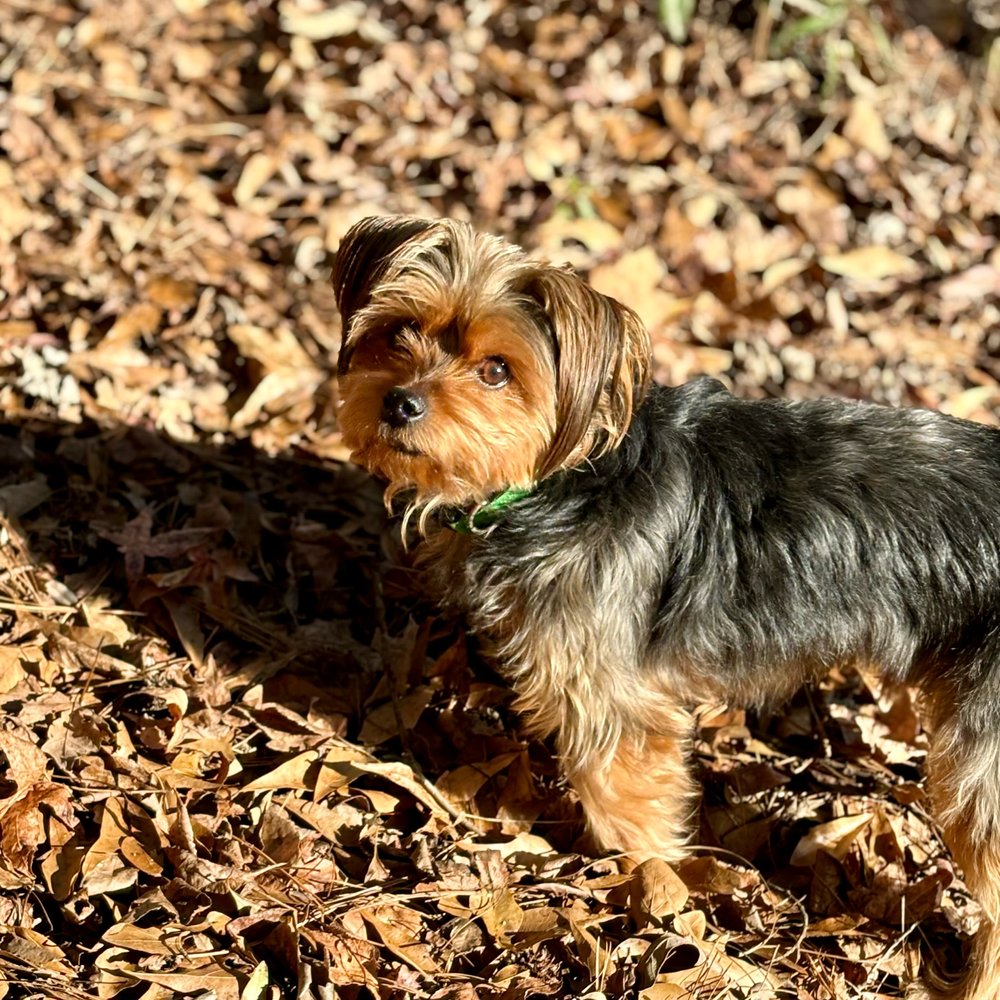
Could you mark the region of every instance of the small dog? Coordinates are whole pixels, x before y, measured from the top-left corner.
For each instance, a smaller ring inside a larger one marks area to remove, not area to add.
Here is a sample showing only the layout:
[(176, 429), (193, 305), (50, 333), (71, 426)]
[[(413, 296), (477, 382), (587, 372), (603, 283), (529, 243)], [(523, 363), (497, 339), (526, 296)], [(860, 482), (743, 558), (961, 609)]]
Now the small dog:
[(472, 628), (488, 640), (535, 732), (553, 734), (596, 839), (605, 847), (677, 858), (683, 851), (697, 795), (685, 760), (697, 704), (757, 704), (781, 698), (838, 664), (875, 664), (888, 682), (920, 686), (932, 739), (927, 778), (947, 842), (985, 912), (963, 982), (923, 995), (986, 1000), (1000, 996), (1000, 431), (931, 412), (828, 399), (803, 402), (737, 400), (710, 378), (671, 388), (651, 385), (651, 340), (636, 315), (567, 271), (532, 260), (517, 248), (456, 222), (372, 217), (351, 228), (338, 251), (332, 278), (345, 329), (339, 361), (342, 431), (354, 459), (387, 482), (387, 500), (406, 491), (407, 513), (420, 512), (426, 573), (443, 602), (464, 612)]

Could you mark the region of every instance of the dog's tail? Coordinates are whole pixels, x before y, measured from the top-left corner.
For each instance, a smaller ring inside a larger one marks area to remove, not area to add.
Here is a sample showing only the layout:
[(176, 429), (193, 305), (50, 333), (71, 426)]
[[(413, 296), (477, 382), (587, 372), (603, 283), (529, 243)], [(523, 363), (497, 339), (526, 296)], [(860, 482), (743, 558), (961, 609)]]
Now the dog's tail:
[(942, 826), (945, 840), (955, 860), (963, 870), (966, 882), (983, 909), (982, 923), (972, 942), (968, 965), (957, 982), (945, 983), (931, 981), (912, 995), (930, 1000), (1000, 1000), (1000, 734), (995, 731), (972, 730), (957, 717), (944, 720), (934, 731), (928, 761), (928, 776), (936, 814)]

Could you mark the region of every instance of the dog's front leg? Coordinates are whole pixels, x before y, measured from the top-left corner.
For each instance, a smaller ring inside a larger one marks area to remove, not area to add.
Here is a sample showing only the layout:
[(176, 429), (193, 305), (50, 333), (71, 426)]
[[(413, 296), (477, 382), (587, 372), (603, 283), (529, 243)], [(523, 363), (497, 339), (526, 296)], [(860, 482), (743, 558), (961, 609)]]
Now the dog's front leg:
[(671, 862), (684, 855), (691, 835), (699, 797), (687, 762), (693, 724), (690, 713), (678, 708), (665, 708), (651, 714), (654, 721), (649, 729), (637, 731), (631, 726), (626, 728), (606, 753), (579, 755), (580, 740), (563, 731), (557, 739), (558, 745), (575, 748), (563, 754), (567, 775), (580, 797), (590, 830), (598, 844), (605, 849), (626, 851), (644, 857), (658, 856)]

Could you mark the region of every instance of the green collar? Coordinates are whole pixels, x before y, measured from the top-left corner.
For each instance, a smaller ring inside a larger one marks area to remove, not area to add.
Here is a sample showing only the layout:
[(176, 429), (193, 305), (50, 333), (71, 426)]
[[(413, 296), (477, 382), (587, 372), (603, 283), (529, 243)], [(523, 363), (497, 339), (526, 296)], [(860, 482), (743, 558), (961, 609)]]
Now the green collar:
[(510, 488), (455, 520), (448, 523), (448, 527), (461, 534), (472, 534), (493, 525), (496, 521), (498, 516), (504, 509), (531, 494), (533, 489)]

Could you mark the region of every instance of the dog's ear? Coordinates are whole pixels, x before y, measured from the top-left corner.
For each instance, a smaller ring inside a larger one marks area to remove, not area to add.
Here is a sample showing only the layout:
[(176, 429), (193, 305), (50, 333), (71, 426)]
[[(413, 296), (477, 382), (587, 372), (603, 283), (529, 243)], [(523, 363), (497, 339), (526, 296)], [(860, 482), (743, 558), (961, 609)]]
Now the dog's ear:
[(651, 341), (647, 330), (633, 310), (593, 289), (570, 271), (553, 267), (542, 267), (528, 279), (522, 291), (539, 306), (554, 337), (557, 385), (555, 437), (539, 471), (539, 477), (615, 447), (622, 439), (651, 381)]
[(348, 336), (353, 315), (368, 302), (372, 289), (382, 277), (394, 253), (409, 240), (435, 225), (431, 221), (409, 217), (368, 217), (352, 226), (343, 239), (336, 253), (331, 278), (337, 304), (342, 319), (342, 339), (338, 367), (340, 375), (346, 371), (350, 353)]

